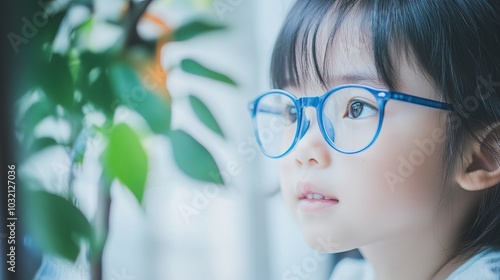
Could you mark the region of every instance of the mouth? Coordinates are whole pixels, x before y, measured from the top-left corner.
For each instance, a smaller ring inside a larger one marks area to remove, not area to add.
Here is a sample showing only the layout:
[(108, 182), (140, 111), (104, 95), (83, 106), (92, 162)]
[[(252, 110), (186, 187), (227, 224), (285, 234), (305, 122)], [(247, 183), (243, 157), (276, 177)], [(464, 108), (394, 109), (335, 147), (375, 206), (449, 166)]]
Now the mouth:
[(312, 183), (308, 182), (300, 182), (297, 184), (297, 188), (299, 204), (300, 209), (304, 211), (316, 211), (331, 207), (336, 205), (339, 203), (339, 199), (332, 195), (328, 194), (316, 186)]

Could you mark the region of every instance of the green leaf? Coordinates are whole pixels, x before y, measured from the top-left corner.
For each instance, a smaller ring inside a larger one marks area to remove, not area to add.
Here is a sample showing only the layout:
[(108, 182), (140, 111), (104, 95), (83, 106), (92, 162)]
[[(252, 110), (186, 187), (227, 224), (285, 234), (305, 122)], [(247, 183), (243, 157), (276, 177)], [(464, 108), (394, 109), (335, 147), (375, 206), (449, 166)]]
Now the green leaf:
[(237, 84), (232, 79), (225, 75), (214, 71), (209, 69), (197, 62), (191, 59), (183, 59), (181, 62), (181, 69), (188, 73), (208, 78), (212, 79), (232, 85), (236, 86)]
[[(57, 8), (51, 10), (61, 9), (53, 14), (48, 14), (47, 24), (42, 27), (44, 28), (39, 28), (39, 33), (35, 36), (35, 40), (34, 44), (38, 44), (40, 42), (50, 42), (50, 43), (54, 42), (55, 38), (63, 20), (67, 14), (67, 8), (70, 6), (67, 4), (57, 3), (52, 7)], [(53, 3), (58, 1), (56, 0), (48, 1)], [(48, 5), (47, 1), (44, 5)], [(39, 46), (43, 46), (43, 44), (39, 44)]]
[(23, 153), (23, 157), (26, 158), (33, 154), (37, 153), (46, 148), (52, 147), (53, 146), (58, 145), (57, 141), (54, 139), (50, 137), (41, 137), (43, 138), (38, 138), (34, 139), (32, 143), (29, 146)]
[[(8, 71), (15, 71), (15, 77), (19, 77), (19, 81), (16, 84), (16, 88), (19, 88), (19, 92), (26, 92), (39, 85), (39, 77), (45, 74), (48, 69), (47, 65), (52, 51), (52, 45), (61, 23), (66, 14), (65, 10), (53, 14), (42, 13), (48, 17), (46, 23), (42, 26), (34, 25), (31, 17), (27, 16), (29, 22), (33, 26), (27, 27), (27, 32), (31, 34), (28, 38), (22, 35), (22, 26), (29, 26), (19, 21), (20, 24), (16, 25), (17, 32), (13, 30), (15, 33), (28, 40), (29, 42), (25, 44), (21, 44), (13, 49), (17, 55), (20, 66), (18, 70), (13, 68)], [(35, 15), (43, 11), (40, 6), (36, 1), (23, 1), (23, 13), (26, 15)], [(52, 6), (48, 3), (56, 0), (52, 1), (43, 1), (43, 6), (47, 5)], [(45, 22), (45, 20), (37, 16), (39, 21)], [(59, 2), (55, 6), (62, 7)]]
[(140, 101), (134, 109), (147, 121), (151, 129), (154, 133), (167, 135), (170, 130), (171, 114), (170, 103), (166, 99), (159, 96), (155, 94), (150, 92), (145, 96), (144, 100)]
[(122, 64), (117, 64), (111, 70), (111, 75), (113, 79), (113, 85), (122, 103), (139, 113), (146, 121), (154, 133), (166, 135), (170, 131), (171, 113), (170, 102), (144, 87), (140, 81), (135, 71), (129, 66)]
[(137, 99), (142, 96), (144, 88), (140, 82), (138, 76), (132, 68), (127, 65), (123, 64), (116, 64), (111, 67), (110, 72), (113, 81), (113, 85), (115, 89), (123, 104), (132, 107), (136, 104)]
[(93, 29), (91, 28), (95, 25), (96, 19), (97, 18), (91, 17), (81, 23), (73, 27), (73, 31), (90, 33), (89, 32)]
[(91, 8), (93, 7), (92, 4), (93, 6), (93, 1), (91, 0), (73, 0), (73, 5), (80, 5), (87, 6)]
[(112, 83), (113, 81), (108, 70), (111, 62), (117, 57), (112, 53), (94, 53), (85, 51), (80, 53), (78, 60), (80, 64), (76, 82), (76, 86), (82, 94), (82, 103), (87, 103), (89, 102), (104, 113), (108, 118), (112, 118), (113, 113), (116, 108), (118, 99), (114, 90)]
[(109, 142), (104, 157), (106, 172), (112, 178), (117, 178), (127, 187), (128, 187), (140, 203), (142, 202), (148, 170), (148, 161), (146, 152), (143, 147), (138, 136), (128, 125), (121, 123), (112, 128), (109, 138)]
[(80, 58), (81, 68), (87, 78), (90, 71), (95, 68), (104, 68), (109, 67), (112, 63), (118, 59), (117, 54), (110, 51), (97, 53), (85, 50), (80, 53)]
[(25, 216), (28, 231), (44, 251), (61, 256), (71, 261), (76, 260), (80, 250), (80, 242), (82, 239), (90, 241), (91, 235), (91, 228), (90, 224), (80, 210), (67, 200), (59, 196), (43, 191), (29, 191), (27, 197), (27, 210)]
[(178, 167), (187, 175), (195, 179), (220, 184), (224, 184), (218, 167), (212, 156), (205, 147), (204, 147), (191, 136), (182, 130), (172, 130), (169, 135), (172, 142), (174, 159)]
[(64, 57), (59, 54), (53, 54), (53, 55), (47, 68), (41, 75), (40, 80), (41, 85), (45, 93), (54, 103), (59, 104), (68, 109), (72, 108), (74, 105), (74, 92), (75, 86), (71, 74), (67, 57)]
[(77, 50), (75, 49), (71, 49), (68, 54), (68, 64), (71, 76), (74, 82), (77, 82), (78, 76), (80, 71), (81, 63), (80, 56)]
[(55, 112), (55, 106), (47, 99), (42, 97), (42, 98), (33, 104), (29, 107), (21, 118), (19, 123), (23, 128), (24, 132), (29, 133), (33, 133), (35, 128), (41, 121)]
[(208, 127), (213, 131), (223, 137), (224, 137), (224, 135), (221, 129), (213, 115), (210, 111), (202, 101), (196, 97), (190, 94), (189, 99), (190, 103), (193, 109), (200, 120)]
[(112, 85), (110, 79), (109, 75), (104, 71), (100, 71), (94, 81), (89, 84), (88, 88), (83, 89), (83, 93), (88, 100), (98, 108), (106, 115), (111, 118), (113, 114), (116, 107), (114, 103), (117, 99)]
[(207, 32), (224, 29), (226, 26), (212, 24), (204, 21), (199, 20), (195, 20), (181, 26), (174, 32), (173, 36), (175, 41), (182, 41), (190, 39), (200, 34)]

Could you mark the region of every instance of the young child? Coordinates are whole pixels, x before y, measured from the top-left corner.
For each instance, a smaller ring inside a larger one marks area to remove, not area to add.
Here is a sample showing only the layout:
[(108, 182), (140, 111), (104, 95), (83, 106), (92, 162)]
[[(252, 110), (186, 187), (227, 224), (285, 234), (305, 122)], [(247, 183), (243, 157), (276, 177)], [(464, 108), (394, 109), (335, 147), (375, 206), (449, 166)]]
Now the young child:
[(365, 260), (344, 259), (336, 267), (330, 279), (406, 279), (500, 279), (500, 0), (298, 0), (291, 9), (275, 45), (271, 69), (273, 85), (276, 89), (263, 94), (249, 104), (259, 145), (267, 156), (280, 159), (282, 193), (307, 242), (315, 249), (335, 253), (358, 248)]

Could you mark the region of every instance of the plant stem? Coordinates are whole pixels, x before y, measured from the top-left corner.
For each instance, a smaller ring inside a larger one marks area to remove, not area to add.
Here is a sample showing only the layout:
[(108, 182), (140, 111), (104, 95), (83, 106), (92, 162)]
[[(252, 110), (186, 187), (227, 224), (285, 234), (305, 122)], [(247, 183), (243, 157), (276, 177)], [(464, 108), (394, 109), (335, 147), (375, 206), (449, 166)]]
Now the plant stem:
[(138, 36), (137, 27), (138, 23), (142, 16), (145, 12), (150, 4), (151, 4), (152, 0), (146, 0), (137, 4), (133, 0), (129, 0), (129, 7), (128, 14), (126, 20), (123, 25), (126, 33), (125, 43), (124, 50), (130, 47), (139, 44), (146, 42)]
[(110, 187), (111, 183), (103, 173), (99, 181), (99, 188), (98, 207), (94, 223), (94, 248), (91, 248), (91, 266), (92, 280), (102, 280), (103, 274), (103, 253), (109, 229), (110, 213), (111, 204)]

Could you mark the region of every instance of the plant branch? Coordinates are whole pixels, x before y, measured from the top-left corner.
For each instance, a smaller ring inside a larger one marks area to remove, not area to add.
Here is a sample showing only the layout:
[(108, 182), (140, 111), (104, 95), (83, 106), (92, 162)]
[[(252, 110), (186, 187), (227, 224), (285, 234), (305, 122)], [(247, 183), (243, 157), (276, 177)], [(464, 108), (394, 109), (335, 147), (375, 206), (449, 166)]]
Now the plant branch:
[(91, 247), (91, 268), (92, 280), (102, 280), (103, 272), (103, 264), (102, 259), (105, 244), (107, 239), (109, 229), (111, 204), (110, 187), (111, 183), (103, 172), (99, 181), (99, 188), (98, 207), (93, 227), (94, 229), (94, 235)]
[(138, 23), (142, 16), (145, 12), (150, 4), (151, 4), (152, 0), (146, 0), (137, 4), (133, 0), (129, 0), (129, 9), (124, 23), (126, 35), (125, 42), (125, 49), (135, 45), (142, 44), (147, 44), (139, 35), (137, 31), (137, 27)]

